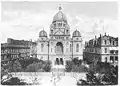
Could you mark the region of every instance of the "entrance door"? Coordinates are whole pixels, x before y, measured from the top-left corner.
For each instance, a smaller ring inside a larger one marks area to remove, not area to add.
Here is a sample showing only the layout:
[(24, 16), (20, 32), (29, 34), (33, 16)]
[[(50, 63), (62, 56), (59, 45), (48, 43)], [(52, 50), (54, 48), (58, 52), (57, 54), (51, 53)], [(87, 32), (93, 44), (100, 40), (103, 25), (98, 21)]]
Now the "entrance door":
[(64, 59), (60, 58), (60, 64), (63, 65), (63, 60)]
[(55, 63), (55, 65), (64, 65), (63, 58), (58, 59), (60, 58), (56, 58)]
[(55, 59), (55, 64), (53, 68), (52, 69), (52, 73), (55, 77), (55, 75), (59, 77), (59, 76), (64, 75), (65, 75), (65, 66), (63, 60), (63, 58), (59, 58), (59, 57)]
[(55, 65), (59, 65), (59, 60), (60, 59), (56, 58)]

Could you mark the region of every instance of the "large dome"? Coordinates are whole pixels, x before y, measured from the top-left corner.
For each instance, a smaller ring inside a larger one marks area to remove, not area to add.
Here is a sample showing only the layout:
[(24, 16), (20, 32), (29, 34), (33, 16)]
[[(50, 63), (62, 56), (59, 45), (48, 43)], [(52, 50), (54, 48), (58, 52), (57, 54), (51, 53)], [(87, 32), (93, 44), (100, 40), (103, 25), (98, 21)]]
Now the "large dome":
[(43, 30), (39, 32), (39, 37), (47, 37), (47, 33)]
[(53, 21), (53, 22), (56, 21), (66, 21), (67, 22), (66, 16), (65, 16), (61, 10), (61, 7), (59, 7), (59, 12), (54, 16)]
[(79, 31), (77, 30), (76, 29), (73, 33), (73, 37), (81, 37), (81, 35)]

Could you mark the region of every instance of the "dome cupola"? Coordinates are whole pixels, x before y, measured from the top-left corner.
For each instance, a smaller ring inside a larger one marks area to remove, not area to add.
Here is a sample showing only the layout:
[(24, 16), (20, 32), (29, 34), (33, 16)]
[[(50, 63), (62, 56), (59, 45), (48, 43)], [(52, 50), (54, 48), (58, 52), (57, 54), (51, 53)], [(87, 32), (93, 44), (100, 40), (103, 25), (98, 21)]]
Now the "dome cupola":
[(73, 37), (81, 37), (81, 35), (79, 31), (77, 30), (76, 29), (73, 33)]
[(47, 33), (43, 30), (39, 32), (39, 37), (47, 37)]
[(54, 16), (53, 21), (53, 22), (58, 21), (63, 21), (67, 22), (66, 16), (65, 16), (61, 10), (63, 8), (59, 7), (59, 12)]

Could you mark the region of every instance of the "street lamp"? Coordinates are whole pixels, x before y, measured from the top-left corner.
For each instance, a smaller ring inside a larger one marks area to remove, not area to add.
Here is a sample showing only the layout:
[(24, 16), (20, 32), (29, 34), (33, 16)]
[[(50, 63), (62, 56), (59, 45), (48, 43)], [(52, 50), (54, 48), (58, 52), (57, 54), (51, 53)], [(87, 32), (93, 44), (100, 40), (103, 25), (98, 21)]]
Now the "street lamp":
[(49, 43), (49, 39), (48, 42), (48, 61), (49, 59), (49, 45), (50, 47)]
[(73, 58), (73, 38), (72, 40), (72, 60)]

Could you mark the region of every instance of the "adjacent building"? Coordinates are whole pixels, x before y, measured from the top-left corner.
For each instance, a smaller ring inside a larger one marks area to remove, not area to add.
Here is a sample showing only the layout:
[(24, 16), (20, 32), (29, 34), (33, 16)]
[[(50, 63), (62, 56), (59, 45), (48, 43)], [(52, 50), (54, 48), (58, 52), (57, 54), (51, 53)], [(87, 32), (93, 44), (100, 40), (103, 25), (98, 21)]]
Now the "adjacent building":
[(88, 62), (94, 62), (98, 61), (103, 62), (113, 63), (117, 63), (118, 61), (118, 37), (115, 37), (117, 38), (108, 35), (107, 36), (105, 32), (105, 35), (99, 35), (101, 36), (97, 38), (95, 35), (95, 38), (90, 40), (87, 42), (85, 42), (85, 48), (83, 54), (84, 60), (86, 60)]
[(21, 57), (26, 58), (37, 54), (35, 53), (37, 52), (35, 46), (36, 48), (36, 43), (31, 41), (19, 40), (17, 40), (9, 38), (7, 39), (7, 43), (2, 43), (1, 46), (1, 61), (4, 62), (9, 60), (16, 59)]
[(37, 41), (37, 58), (44, 60), (50, 60), (54, 66), (56, 64), (58, 65), (60, 64), (65, 65), (66, 61), (68, 60), (72, 60), (72, 58), (84, 59), (83, 58), (83, 49), (82, 38), (80, 33), (77, 29), (73, 32), (72, 37), (70, 33), (70, 28), (66, 17), (64, 13), (63, 14), (62, 10), (60, 6), (59, 9), (58, 14), (57, 12), (53, 18), (52, 25), (51, 23), (50, 28), (49, 39), (47, 33), (45, 30), (40, 31), (39, 33), (39, 37)]

